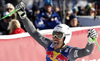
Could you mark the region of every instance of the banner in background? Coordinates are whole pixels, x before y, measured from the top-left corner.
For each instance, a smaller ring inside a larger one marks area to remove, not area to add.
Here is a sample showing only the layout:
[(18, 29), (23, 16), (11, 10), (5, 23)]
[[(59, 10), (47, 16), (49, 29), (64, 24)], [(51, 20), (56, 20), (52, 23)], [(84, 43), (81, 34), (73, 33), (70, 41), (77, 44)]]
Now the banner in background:
[[(29, 33), (26, 34), (12, 35), (8, 35), (4, 36), (4, 40), (1, 35), (0, 38), (0, 61), (45, 61), (46, 59), (46, 52), (44, 48), (33, 39), (30, 35), (26, 36), (23, 35), (28, 35), (27, 34)], [(73, 47), (85, 48), (84, 47), (86, 46), (88, 38), (87, 40), (87, 30), (89, 29), (83, 29), (85, 30), (81, 30), (73, 31), (71, 41), (67, 44)], [(96, 44), (95, 45), (93, 52), (89, 55), (85, 57), (79, 58), (75, 61), (100, 61), (100, 52)], [(97, 40), (97, 41), (100, 46), (100, 28), (95, 28), (98, 33), (98, 37), (99, 36)], [(52, 39), (52, 37), (50, 33), (49, 35), (46, 31), (45, 34), (42, 34), (45, 36), (51, 39)], [(42, 33), (43, 33), (43, 31), (39, 32)], [(12, 38), (7, 38), (7, 37), (11, 37)], [(77, 29), (79, 28), (74, 28)], [(23, 36), (25, 36), (24, 37), (23, 37), (21, 36)], [(17, 37), (15, 38), (12, 37)], [(22, 37), (20, 37), (18, 36), (20, 36)]]
[(25, 37), (13, 39), (0, 39), (0, 61), (44, 61), (46, 60), (45, 56), (46, 58), (46, 53), (44, 52), (46, 52), (44, 48), (39, 44), (30, 36), (29, 37)]

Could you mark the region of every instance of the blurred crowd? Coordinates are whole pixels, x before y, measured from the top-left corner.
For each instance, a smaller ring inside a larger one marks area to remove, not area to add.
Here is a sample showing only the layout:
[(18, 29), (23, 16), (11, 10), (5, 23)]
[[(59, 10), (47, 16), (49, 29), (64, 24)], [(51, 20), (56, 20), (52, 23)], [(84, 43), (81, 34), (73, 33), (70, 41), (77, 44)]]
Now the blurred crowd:
[[(85, 6), (83, 7), (79, 6), (75, 6), (75, 4), (71, 9), (69, 8), (65, 8), (65, 13), (66, 14), (62, 15), (63, 11), (64, 10), (62, 10), (58, 7), (53, 5), (53, 4), (52, 0), (44, 0), (43, 4), (44, 4), (42, 8), (39, 8), (39, 6), (34, 4), (33, 4), (32, 8), (27, 8), (26, 6), (26, 12), (27, 16), (30, 20), (35, 26), (37, 30), (50, 29), (52, 29), (57, 25), (61, 23), (65, 23), (66, 24), (70, 27), (80, 27), (83, 25), (80, 25), (80, 23), (77, 18), (77, 16), (86, 16), (84, 15), (89, 16), (93, 16), (95, 17), (96, 15), (100, 15), (100, 9), (97, 7), (99, 7), (97, 3), (96, 5), (93, 1), (93, 3), (89, 3)], [(20, 18), (17, 13), (18, 12), (14, 13), (5, 18), (0, 20), (0, 35), (9, 35), (14, 34), (23, 33), (27, 32), (24, 27), (23, 23), (22, 23)], [(5, 6), (5, 11), (2, 13), (0, 18), (1, 18), (7, 15), (15, 10), (15, 6), (11, 3), (7, 3)]]

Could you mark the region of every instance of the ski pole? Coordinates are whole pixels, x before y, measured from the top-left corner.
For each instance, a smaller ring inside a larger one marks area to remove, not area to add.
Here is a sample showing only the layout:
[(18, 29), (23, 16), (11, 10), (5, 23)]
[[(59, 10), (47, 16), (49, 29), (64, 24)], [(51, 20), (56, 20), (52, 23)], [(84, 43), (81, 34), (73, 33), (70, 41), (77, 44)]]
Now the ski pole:
[(93, 39), (96, 43), (97, 46), (100, 52), (100, 47), (96, 39), (97, 38), (93, 38)]

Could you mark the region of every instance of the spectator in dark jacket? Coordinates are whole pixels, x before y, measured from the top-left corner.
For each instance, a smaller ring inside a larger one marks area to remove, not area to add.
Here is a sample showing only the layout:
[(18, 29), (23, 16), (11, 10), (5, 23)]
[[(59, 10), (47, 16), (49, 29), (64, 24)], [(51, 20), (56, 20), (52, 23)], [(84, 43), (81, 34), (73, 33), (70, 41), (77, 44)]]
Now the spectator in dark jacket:
[(70, 18), (69, 21), (69, 26), (72, 27), (80, 27), (80, 24), (76, 16), (77, 15), (72, 14), (69, 18)]
[(60, 23), (61, 23), (61, 21), (59, 15), (52, 9), (52, 5), (51, 1), (49, 1), (45, 0), (44, 2), (44, 6), (41, 10), (40, 8), (40, 14), (38, 16), (38, 20), (35, 21), (36, 28), (41, 29), (39, 30), (46, 29), (52, 29), (57, 25)]
[(70, 10), (69, 9), (67, 10), (66, 11), (65, 23), (67, 26), (69, 23), (70, 15), (72, 14)]
[(35, 20), (38, 20), (38, 15), (40, 12), (40, 11), (37, 5), (33, 4), (32, 11), (32, 20), (33, 24), (35, 24)]
[(73, 14), (76, 15), (77, 15), (78, 11), (79, 11), (77, 7), (75, 7), (71, 10), (73, 10)]
[[(7, 30), (9, 23), (11, 20), (11, 16), (9, 16), (5, 18), (0, 21), (0, 33), (1, 35), (5, 35), (9, 34), (9, 30)], [(10, 13), (8, 12), (4, 12), (2, 16), (2, 17), (8, 15)]]
[(78, 6), (78, 10), (79, 10), (77, 14), (77, 15), (82, 16), (86, 15), (85, 11), (84, 10), (81, 6)]

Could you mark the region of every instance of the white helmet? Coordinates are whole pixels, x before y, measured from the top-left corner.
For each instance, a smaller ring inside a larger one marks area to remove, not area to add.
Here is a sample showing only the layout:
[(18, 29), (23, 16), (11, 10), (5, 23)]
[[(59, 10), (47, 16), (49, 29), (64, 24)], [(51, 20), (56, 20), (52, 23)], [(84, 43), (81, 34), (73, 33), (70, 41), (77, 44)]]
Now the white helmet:
[(68, 26), (64, 24), (60, 24), (56, 26), (55, 25), (53, 32), (56, 31), (57, 32), (61, 32), (65, 35), (62, 37), (65, 37), (64, 42), (66, 44), (70, 41), (72, 33), (69, 27), (70, 26)]

